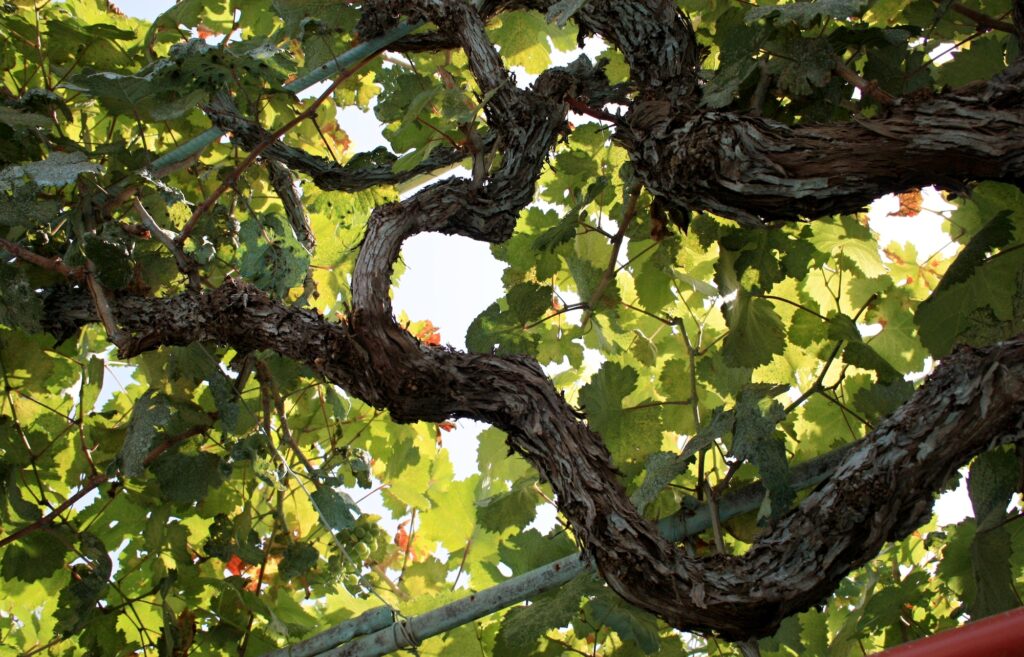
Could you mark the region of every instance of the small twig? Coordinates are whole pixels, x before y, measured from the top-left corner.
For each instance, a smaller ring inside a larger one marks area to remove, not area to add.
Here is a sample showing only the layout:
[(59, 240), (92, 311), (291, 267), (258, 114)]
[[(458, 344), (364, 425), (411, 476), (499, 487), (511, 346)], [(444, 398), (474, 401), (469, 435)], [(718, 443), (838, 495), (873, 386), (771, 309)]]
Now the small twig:
[(464, 571), (466, 562), (469, 554), (473, 539), (472, 534), (467, 541), (464, 550), (456, 576), (452, 582), (451, 591), (455, 591), (456, 587), (461, 576)]
[(835, 56), (834, 60), (836, 73), (842, 78), (860, 90), (863, 95), (871, 98), (880, 104), (888, 106), (895, 103), (895, 97), (879, 87), (877, 81), (868, 81), (852, 69), (848, 67), (841, 57)]
[[(1011, 23), (1006, 22), (965, 6), (958, 2), (953, 2), (949, 7), (954, 11), (975, 22), (977, 28), (981, 29), (994, 30), (1005, 32), (1012, 34), (1018, 34), (1016, 27)], [(938, 3), (942, 0), (934, 0)]]
[(298, 241), (303, 245), (310, 254), (314, 253), (316, 248), (316, 241), (308, 216), (300, 198), (300, 194), (293, 177), (288, 167), (275, 160), (268, 160), (266, 164), (268, 171), (270, 184), (280, 199), (284, 207), (286, 215)]
[(692, 404), (692, 400), (679, 400), (675, 401), (664, 401), (648, 402), (621, 409), (625, 412), (639, 410), (647, 408), (676, 405), (685, 406)]
[(403, 561), (398, 580), (400, 584), (404, 578), (404, 573), (408, 564), (410, 554), (415, 536), (415, 522), (417, 513), (417, 509), (414, 507), (411, 513), (409, 524), (409, 530), (407, 533), (407, 540), (403, 555)]
[[(309, 477), (316, 483), (319, 479), (317, 471), (301, 450), (291, 434), (287, 421), (287, 417), (282, 396), (279, 391), (268, 366), (262, 361), (256, 361), (256, 372), (257, 378), (270, 400), (265, 400), (265, 414), (269, 416), (269, 407), (267, 403), (272, 404), (281, 423), (280, 428), (280, 433), (283, 440), (293, 451), (306, 470)], [(269, 437), (269, 421), (265, 420), (265, 429)]]
[[(687, 352), (690, 383), (690, 394), (692, 419), (695, 432), (701, 426), (700, 407), (698, 392), (698, 382), (696, 376), (696, 359), (700, 343), (703, 338), (703, 329), (698, 323), (697, 332), (698, 330), (697, 340), (691, 341), (687, 332), (684, 321), (679, 320), (677, 324)], [(705, 477), (705, 449), (701, 449), (698, 454), (697, 473), (697, 492), (698, 500), (702, 496), (707, 485), (707, 481)], [(709, 508), (713, 518), (717, 515), (717, 508)]]
[(367, 63), (377, 56), (375, 52), (341, 73), (327, 89), (307, 108), (270, 135), (250, 151), (248, 156), (227, 176), (219, 187), (197, 207), (175, 241), (180, 245), (187, 239), (196, 226), (202, 215), (234, 184), (244, 171), (248, 169), (264, 150), (301, 122), (314, 115), (320, 106), (329, 98), (340, 85), (359, 70)]
[[(301, 199), (300, 191), (289, 168), (285, 165), (273, 159), (268, 159), (266, 163), (270, 184), (281, 201), (288, 219), (296, 238), (311, 256), (315, 253), (316, 245), (316, 239), (306, 210)], [(297, 306), (305, 305), (311, 296), (315, 298), (317, 291), (311, 267), (308, 267), (304, 281), (302, 294), (296, 301)]]
[(160, 227), (136, 196), (133, 200), (133, 207), (152, 236), (168, 248), (174, 257), (180, 271), (188, 277), (190, 290), (199, 291), (200, 283), (198, 276), (198, 263), (190, 256), (184, 252), (175, 240), (177, 235)]
[[(315, 117), (311, 117), (311, 121), (319, 136), (321, 141), (335, 165), (340, 165), (340, 162), (333, 148), (323, 132), (319, 122)], [(345, 149), (343, 146), (343, 153)]]
[(750, 101), (750, 115), (755, 116), (760, 116), (762, 112), (762, 108), (765, 102), (771, 78), (771, 75), (768, 70), (767, 61), (761, 58), (758, 62), (759, 78), (753, 94)]
[[(191, 437), (204, 434), (211, 426), (198, 425), (166, 439), (152, 449), (142, 461), (145, 466), (149, 465), (164, 453)], [(218, 416), (217, 413), (210, 413), (209, 416), (212, 421), (216, 420)]]
[(637, 307), (626, 302), (620, 302), (620, 305), (645, 315), (662, 323), (667, 326), (674, 326), (678, 324), (680, 320), (673, 318), (665, 318), (644, 309)]
[(712, 528), (712, 532), (718, 554), (723, 555), (727, 554), (723, 536), (721, 522), (718, 511), (717, 497), (706, 479), (703, 483), (704, 492), (706, 496)]
[(738, 460), (731, 464), (725, 475), (712, 489), (712, 494), (717, 500), (728, 486), (731, 480), (739, 470), (743, 464), (743, 461)]
[[(87, 495), (96, 488), (109, 480), (108, 474), (98, 472), (84, 481), (81, 488), (42, 517), (12, 533), (0, 539), (0, 548), (12, 543), (33, 532), (50, 525), (66, 510)], [(147, 466), (167, 450), (189, 437), (200, 434), (207, 430), (209, 426), (200, 426), (189, 430), (164, 440), (150, 451), (142, 462)]]
[(537, 326), (547, 321), (566, 313), (582, 309), (586, 307), (584, 303), (578, 303), (576, 304), (569, 304), (560, 309), (554, 311), (550, 314), (538, 320), (524, 326), (523, 329), (528, 330)]
[(784, 413), (787, 415), (801, 405), (814, 394), (821, 391), (824, 378), (845, 342), (844, 340), (839, 340), (828, 357), (825, 361), (819, 374), (811, 385), (795, 400), (784, 409)]
[(48, 650), (62, 642), (72, 639), (73, 636), (58, 635), (47, 643), (38, 645), (20, 654), (20, 657), (30, 657), (44, 651)]
[(56, 272), (66, 277), (71, 278), (80, 279), (85, 273), (84, 267), (68, 267), (59, 257), (49, 258), (35, 253), (13, 242), (0, 238), (0, 247), (7, 251), (15, 257), (19, 259), (42, 268)]
[[(574, 647), (563, 639), (548, 635), (544, 636), (550, 641), (558, 644), (565, 650), (582, 656), (583, 657), (592, 657), (591, 653), (585, 652)], [(597, 643), (595, 640), (594, 644), (596, 647)]]
[(773, 300), (785, 303), (814, 316), (826, 322), (830, 321), (829, 317), (824, 316), (817, 312), (799, 303), (783, 297), (766, 294), (760, 296), (764, 299)]
[(565, 99), (571, 110), (577, 113), (587, 115), (602, 120), (610, 122), (617, 125), (620, 121), (621, 117), (612, 114), (601, 108), (595, 108), (574, 97), (566, 96)]
[(127, 351), (128, 341), (127, 335), (118, 328), (102, 285), (96, 279), (94, 274), (90, 271), (85, 276), (86, 284), (100, 320), (105, 329), (109, 339), (121, 351)]
[(581, 325), (586, 325), (596, 306), (613, 280), (617, 267), (617, 260), (625, 235), (635, 216), (641, 189), (641, 185), (636, 182), (629, 191), (629, 196), (618, 231), (612, 239), (612, 251), (609, 259), (609, 263), (604, 272), (602, 277), (586, 304), (586, 310), (581, 321)]
[[(0, 371), (4, 385), (4, 391), (9, 409), (10, 416), (16, 431), (30, 456), (30, 464), (39, 492), (39, 502), (49, 505), (44, 484), (39, 473), (39, 469), (36, 461), (39, 455), (35, 451), (19, 419), (17, 409), (12, 396), (13, 389), (9, 379), (7, 366), (2, 356), (0, 356)], [(0, 347), (4, 346), (0, 342)]]
[(869, 431), (874, 429), (874, 424), (856, 412), (841, 401), (835, 393), (831, 394), (824, 390), (820, 390), (823, 397), (828, 401), (834, 404), (844, 412), (850, 415), (855, 419), (866, 426)]
[[(283, 491), (277, 490), (277, 513), (272, 514), (273, 519), (270, 533), (266, 540), (263, 551), (262, 560), (259, 567), (254, 595), (258, 598), (261, 593), (264, 582), (266, 568), (271, 554), (271, 549), (273, 545), (275, 536), (278, 531), (278, 524), (279, 520), (282, 516), (281, 511), (281, 507), (283, 503)], [(252, 631), (252, 627), (256, 617), (256, 612), (250, 610), (247, 626), (239, 648), (239, 657), (245, 657)]]

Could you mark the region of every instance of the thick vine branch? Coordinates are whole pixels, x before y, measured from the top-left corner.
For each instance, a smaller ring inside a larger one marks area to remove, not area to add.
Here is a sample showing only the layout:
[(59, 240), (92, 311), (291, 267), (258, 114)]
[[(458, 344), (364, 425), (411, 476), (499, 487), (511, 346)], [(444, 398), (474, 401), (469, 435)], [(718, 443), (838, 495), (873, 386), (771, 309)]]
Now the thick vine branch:
[[(262, 158), (278, 162), (310, 176), (315, 184), (323, 190), (353, 192), (380, 185), (397, 184), (407, 181), (417, 176), (456, 164), (471, 155), (462, 149), (448, 148), (437, 148), (418, 165), (406, 171), (394, 172), (392, 166), (397, 158), (384, 149), (356, 155), (344, 166), (321, 157), (313, 155), (273, 138), (271, 133), (258, 124), (243, 118), (229, 97), (220, 94), (203, 108), (216, 127), (226, 133), (242, 148), (251, 150), (261, 144), (268, 144), (261, 153)], [(488, 134), (483, 137), (485, 146), (490, 147), (493, 143), (493, 135)]]
[(765, 220), (791, 220), (801, 216), (811, 218), (858, 211), (883, 194), (929, 185), (961, 190), (974, 180), (995, 180), (1021, 184), (1024, 179), (1024, 63), (1019, 63), (993, 80), (918, 101), (905, 100), (880, 119), (855, 119), (846, 123), (788, 126), (771, 120), (722, 112), (708, 112), (674, 118), (665, 111), (657, 121), (634, 113), (617, 135), (629, 151), (642, 179), (652, 192), (684, 209), (709, 210), (754, 226)]
[[(559, 495), (559, 505), (608, 582), (625, 598), (680, 628), (716, 631), (733, 639), (770, 633), (784, 617), (820, 602), (848, 571), (873, 557), (885, 541), (898, 539), (928, 519), (934, 494), (954, 471), (976, 454), (1004, 441), (1019, 441), (1024, 430), (1024, 336), (984, 349), (962, 349), (945, 360), (916, 395), (848, 454), (833, 477), (773, 527), (743, 557), (690, 558), (660, 537), (655, 527), (637, 514), (622, 490), (601, 439), (582, 423), (533, 360), (461, 353), (423, 345), (389, 321), (386, 326), (330, 323), (311, 311), (284, 306), (245, 284), (229, 283), (211, 292), (184, 294), (163, 299), (120, 297), (111, 300), (111, 309), (123, 329), (136, 334), (136, 349), (209, 340), (243, 350), (270, 349), (305, 363), (330, 380), (375, 406), (388, 408), (395, 419), (405, 421), (467, 417), (489, 422), (509, 433), (509, 444), (543, 471)], [(47, 316), (73, 323), (97, 320), (89, 297), (78, 290), (48, 299)], [(388, 360), (388, 368), (379, 369), (380, 358)]]
[[(636, 95), (616, 137), (627, 149), (642, 181), (652, 193), (683, 210), (706, 210), (758, 227), (765, 221), (810, 218), (857, 211), (884, 194), (930, 185), (960, 191), (979, 179), (1024, 184), (1024, 62), (1020, 62), (992, 80), (934, 96), (899, 100), (885, 116), (831, 124), (791, 126), (745, 114), (700, 111), (696, 75), (703, 54), (687, 17), (670, 4), (654, 0), (590, 0), (573, 17), (583, 33), (597, 33), (618, 47), (626, 58)], [(552, 3), (548, 0), (511, 1), (484, 4), (488, 10), (526, 8), (545, 12)]]

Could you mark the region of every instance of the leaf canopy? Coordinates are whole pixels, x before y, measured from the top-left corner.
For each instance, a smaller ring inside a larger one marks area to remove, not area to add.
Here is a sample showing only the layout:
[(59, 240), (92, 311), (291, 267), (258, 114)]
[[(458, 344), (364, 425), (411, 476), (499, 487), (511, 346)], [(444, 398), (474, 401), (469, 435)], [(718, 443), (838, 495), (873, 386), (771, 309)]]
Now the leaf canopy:
[[(0, 6), (0, 371), (4, 392), (0, 399), (0, 655), (263, 655), (386, 604), (409, 616), (519, 577), (573, 552), (578, 529), (558, 522), (553, 487), (493, 427), (481, 433), (472, 476), (455, 476), (473, 438), (447, 432), (459, 409), (415, 423), (331, 382), (323, 364), (264, 349), (239, 325), (234, 345), (213, 338), (199, 314), (185, 317), (160, 349), (126, 335), (101, 312), (105, 303), (141, 298), (167, 305), (180, 295), (245, 281), (275, 303), (338, 326), (357, 326), (351, 307), (370, 214), (453, 168), (468, 179), (465, 198), (450, 200), (469, 216), (488, 176), (523, 154), (496, 135), (502, 89), (486, 90), (452, 35), (434, 25), (420, 26), (391, 55), (368, 49), (359, 4), (316, 0), (185, 0), (148, 25), (99, 0), (15, 1)], [(1024, 196), (1007, 182), (977, 182), (939, 215), (903, 217), (908, 224), (938, 221), (951, 246), (926, 255), (911, 243), (883, 243), (865, 211), (753, 230), (704, 206), (683, 217), (644, 185), (613, 121), (617, 103), (634, 103), (630, 63), (618, 48), (578, 28), (598, 0), (563, 0), (486, 14), (486, 34), (524, 87), (585, 43), (613, 96), (566, 95), (572, 111), (510, 236), (493, 244), (505, 291), (474, 320), (465, 338), (469, 353), (539, 364), (564, 400), (604, 440), (618, 483), (648, 518), (687, 517), (757, 480), (767, 494), (679, 542), (689, 555), (742, 554), (763, 530), (805, 498), (799, 466), (860, 438), (910, 398), (918, 374), (959, 345), (986, 346), (1024, 331)], [(763, 5), (681, 0), (704, 54), (699, 111), (746, 111), (786, 127), (874, 119), (889, 111), (877, 91), (904, 97), (987, 80), (1020, 55), (1009, 32), (985, 29), (951, 4), (917, 0), (824, 0)], [(763, 656), (869, 653), (1019, 605), (1024, 576), (1019, 453), (1005, 447), (976, 458), (966, 479), (974, 517), (940, 528), (933, 520), (849, 574), (823, 606), (792, 615), (758, 645)], [(740, 654), (738, 645), (677, 631), (584, 572), (554, 589), (539, 580), (471, 624), (423, 638), (418, 654), (553, 655)], [(350, 122), (351, 111), (380, 124), (386, 148), (355, 154), (350, 142), (366, 124)], [(426, 347), (447, 350), (430, 317), (407, 317), (403, 328)], [(321, 98), (295, 94), (294, 81), (319, 76), (336, 82)], [(969, 8), (995, 20), (1011, 10), (1006, 0), (981, 0)], [(94, 305), (57, 318), (51, 309), (76, 293)], [(225, 97), (238, 116), (229, 136), (211, 128), (211, 117), (227, 115)], [(301, 176), (276, 176), (267, 162), (285, 162)], [(409, 399), (426, 393), (412, 380), (396, 383)], [(942, 66), (934, 48), (961, 43)], [(278, 324), (272, 330), (284, 342), (295, 325)]]

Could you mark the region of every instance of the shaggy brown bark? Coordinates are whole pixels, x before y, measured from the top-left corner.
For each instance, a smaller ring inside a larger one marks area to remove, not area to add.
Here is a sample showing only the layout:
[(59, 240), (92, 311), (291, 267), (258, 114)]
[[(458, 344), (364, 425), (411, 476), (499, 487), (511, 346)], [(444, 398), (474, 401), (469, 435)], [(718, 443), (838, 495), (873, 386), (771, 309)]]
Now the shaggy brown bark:
[[(1020, 184), (1024, 179), (1024, 61), (1020, 61), (995, 79), (938, 95), (901, 99), (883, 117), (830, 124), (789, 126), (779, 122), (732, 112), (702, 110), (697, 74), (703, 54), (688, 19), (670, 4), (656, 0), (620, 2), (593, 0), (584, 4), (575, 17), (583, 34), (597, 33), (621, 49), (630, 68), (635, 95), (614, 136), (627, 149), (644, 185), (667, 204), (684, 211), (710, 211), (756, 227), (767, 221), (819, 217), (860, 210), (879, 196), (929, 185), (962, 192), (973, 181), (996, 180)], [(363, 28), (372, 34), (391, 26), (402, 9), (416, 3), (379, 2), (378, 13), (365, 18)], [(482, 11), (488, 14), (505, 9), (548, 10), (551, 0), (511, 0), (485, 3)], [(426, 37), (413, 37), (401, 46), (414, 50), (455, 45), (443, 30)]]
[[(463, 353), (423, 345), (394, 322), (388, 292), (393, 264), (405, 239), (424, 230), (458, 234), (493, 243), (509, 238), (521, 209), (528, 203), (548, 152), (564, 127), (564, 96), (580, 89), (581, 78), (568, 71), (550, 71), (529, 91), (516, 88), (486, 36), (481, 16), (467, 3), (443, 0), (379, 1), (364, 30), (384, 29), (400, 15), (430, 20), (465, 49), (480, 88), (493, 96), (485, 109), (490, 128), (503, 147), (503, 166), (485, 181), (447, 180), (372, 213), (353, 276), (352, 315), (335, 324), (312, 312), (283, 305), (247, 285), (230, 282), (215, 290), (162, 299), (119, 297), (109, 303), (117, 324), (131, 335), (125, 355), (169, 345), (211, 340), (244, 351), (266, 348), (306, 363), (322, 376), (401, 421), (474, 418), (506, 430), (510, 447), (532, 461), (554, 486), (562, 512), (610, 585), (623, 597), (681, 629), (714, 631), (732, 639), (768, 634), (787, 616), (821, 601), (848, 571), (873, 557), (884, 542), (904, 536), (928, 517), (934, 492), (970, 457), (1001, 442), (1020, 441), (1024, 427), (1024, 337), (983, 349), (961, 349), (945, 360), (914, 397), (846, 456), (836, 475), (765, 533), (745, 556), (695, 559), (665, 541), (633, 507), (618, 480), (603, 442), (565, 401), (533, 360)], [(1020, 180), (1024, 163), (1019, 69), (987, 85), (895, 108), (888, 118), (840, 125), (794, 128), (733, 114), (700, 112), (696, 70), (701, 56), (688, 21), (670, 2), (590, 0), (577, 17), (583, 30), (598, 32), (623, 49), (632, 68), (637, 97), (619, 130), (646, 185), (686, 209), (709, 209), (753, 224), (853, 209), (882, 193), (928, 182), (958, 186), (977, 178)], [(97, 318), (87, 293), (71, 290), (47, 299), (47, 315), (54, 333)], [(240, 143), (250, 146), (256, 129), (223, 110), (220, 120), (233, 121)], [(264, 152), (297, 167), (300, 154), (272, 148)], [(550, 3), (487, 3), (494, 11), (507, 5), (541, 8)], [(949, 159), (948, 146), (955, 145), (964, 155)]]
[[(609, 584), (629, 601), (656, 614), (680, 629), (714, 631), (732, 639), (771, 633), (785, 617), (820, 602), (850, 570), (874, 557), (885, 541), (900, 539), (929, 518), (933, 494), (957, 468), (975, 455), (998, 444), (1020, 440), (1024, 431), (1024, 336), (984, 349), (962, 349), (946, 359), (913, 397), (846, 456), (833, 477), (763, 535), (744, 557), (691, 558), (662, 539), (653, 524), (638, 515), (619, 483), (603, 442), (564, 400), (533, 360), (461, 353), (421, 344), (392, 320), (389, 306), (364, 297), (351, 322), (331, 323), (311, 311), (289, 307), (244, 284), (230, 283), (208, 293), (189, 293), (166, 299), (121, 297), (110, 303), (120, 327), (133, 333), (136, 351), (205, 340), (242, 350), (270, 349), (305, 363), (327, 379), (403, 421), (466, 417), (491, 423), (509, 433), (509, 444), (546, 474), (558, 496), (559, 505)], [(374, 240), (389, 246), (359, 258), (367, 266), (390, 272), (392, 250), (410, 227), (397, 209), (374, 214)], [(49, 299), (47, 316), (70, 322), (97, 321), (87, 293), (75, 292)]]
[(1024, 62), (990, 82), (917, 101), (903, 101), (884, 118), (859, 120), (839, 124), (790, 126), (760, 118), (720, 112), (671, 115), (664, 100), (635, 106), (619, 136), (649, 189), (684, 210), (708, 210), (756, 227), (766, 220), (792, 220), (800, 216), (811, 218), (858, 211), (884, 194), (930, 185), (961, 191), (973, 180), (997, 180), (1020, 184), (1024, 176)]

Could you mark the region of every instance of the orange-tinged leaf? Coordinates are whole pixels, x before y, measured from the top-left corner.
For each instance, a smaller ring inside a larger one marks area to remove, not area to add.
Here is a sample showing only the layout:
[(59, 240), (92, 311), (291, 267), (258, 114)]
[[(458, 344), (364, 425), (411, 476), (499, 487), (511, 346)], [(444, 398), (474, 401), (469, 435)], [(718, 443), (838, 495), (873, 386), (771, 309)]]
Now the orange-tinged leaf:
[(431, 320), (425, 320), (422, 327), (416, 332), (415, 337), (423, 343), (434, 346), (439, 346), (441, 342), (441, 337), (438, 328), (432, 324)]
[(909, 217), (917, 216), (920, 212), (922, 208), (922, 194), (920, 189), (912, 189), (898, 194), (899, 204), (899, 209), (893, 214), (894, 216)]
[(237, 555), (233, 555), (225, 565), (225, 568), (235, 576), (240, 576), (247, 566), (243, 560)]
[(199, 23), (196, 27), (197, 34), (199, 38), (204, 40), (216, 35), (218, 33), (202, 23)]
[(421, 561), (427, 554), (421, 554), (411, 546), (414, 542), (414, 536), (410, 535), (406, 528), (409, 526), (409, 520), (403, 520), (399, 525), (394, 538), (394, 542), (401, 552), (408, 554), (408, 557), (414, 562)]
[(409, 549), (409, 535), (406, 529), (409, 523), (409, 520), (404, 520), (398, 525), (394, 540), (395, 545), (404, 551)]

